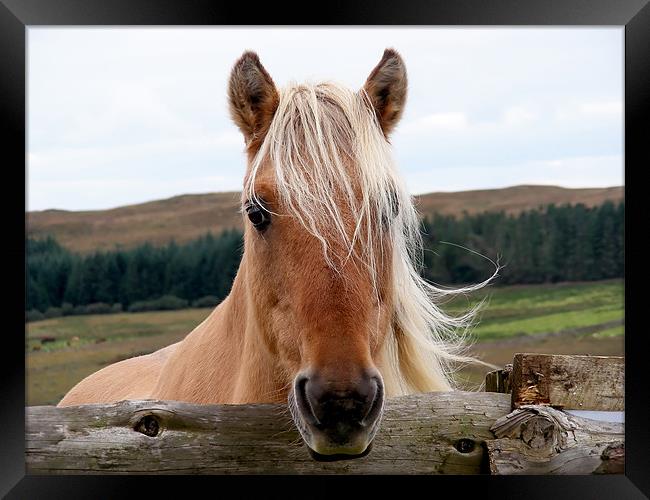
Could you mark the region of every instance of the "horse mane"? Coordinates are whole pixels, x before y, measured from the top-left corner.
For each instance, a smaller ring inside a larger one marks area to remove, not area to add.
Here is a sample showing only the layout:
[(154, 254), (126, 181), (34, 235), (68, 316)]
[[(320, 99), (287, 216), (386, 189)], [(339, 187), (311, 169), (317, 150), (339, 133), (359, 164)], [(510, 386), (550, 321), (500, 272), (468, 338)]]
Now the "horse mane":
[[(353, 258), (364, 265), (375, 283), (378, 267), (383, 258), (383, 241), (388, 237), (393, 249), (392, 263), (394, 315), (378, 361), (388, 397), (421, 392), (452, 390), (457, 387), (452, 375), (460, 363), (481, 362), (467, 355), (468, 332), (480, 304), (459, 316), (447, 315), (437, 304), (454, 296), (468, 293), (484, 286), (497, 275), (498, 270), (487, 280), (476, 285), (455, 289), (439, 288), (423, 279), (418, 271), (422, 267), (423, 245), (420, 230), (421, 221), (412, 199), (398, 173), (388, 142), (381, 129), (369, 98), (363, 90), (357, 93), (335, 83), (327, 82), (316, 84), (291, 84), (280, 90), (279, 104), (263, 141), (251, 162), (243, 193), (247, 199), (256, 199), (255, 179), (264, 161), (270, 159), (274, 172), (279, 201), (321, 244), (328, 264), (335, 270), (340, 259)], [(354, 219), (352, 231), (340, 208), (342, 202)], [(345, 249), (346, 256), (339, 255), (341, 248)]]

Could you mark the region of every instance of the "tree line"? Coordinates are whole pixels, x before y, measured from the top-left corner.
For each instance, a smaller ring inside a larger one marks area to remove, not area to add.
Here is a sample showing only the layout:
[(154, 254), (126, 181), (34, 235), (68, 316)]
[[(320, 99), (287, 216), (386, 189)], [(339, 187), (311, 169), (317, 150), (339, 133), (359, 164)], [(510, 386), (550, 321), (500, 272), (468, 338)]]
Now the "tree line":
[(242, 232), (228, 229), (217, 237), (209, 233), (187, 244), (170, 243), (159, 248), (147, 243), (130, 250), (98, 251), (86, 256), (71, 252), (63, 247), (52, 237), (27, 240), (27, 274), (26, 307), (32, 319), (40, 319), (39, 311), (49, 317), (70, 314), (82, 314), (169, 309), (176, 309), (190, 306), (203, 307), (215, 305), (228, 294), (239, 264), (243, 247)]
[[(482, 281), (492, 274), (495, 268), (488, 258), (503, 265), (498, 280), (502, 284), (547, 283), (562, 281), (584, 281), (624, 277), (624, 203), (607, 202), (591, 209), (583, 205), (549, 206), (512, 215), (499, 211), (458, 217), (438, 214), (423, 219), (422, 226), (425, 248), (422, 273), (430, 281), (445, 284), (460, 284)], [(27, 240), (27, 280), (26, 307), (29, 319), (70, 314), (106, 313), (126, 310), (135, 311), (214, 306), (228, 295), (242, 255), (243, 245), (241, 230), (228, 230), (218, 235), (209, 234), (186, 244), (171, 243), (158, 247), (146, 243), (130, 250), (98, 251), (84, 256), (65, 249), (52, 237)]]
[[(558, 206), (550, 205), (540, 210), (525, 211), (516, 216), (489, 212), (460, 218), (438, 215), (424, 219), (425, 250), (423, 275), (428, 279), (440, 283), (476, 283), (492, 275), (494, 264), (475, 253), (498, 261), (503, 267), (499, 273), (499, 284), (523, 284), (552, 283), (562, 281), (589, 281), (624, 277), (624, 226), (625, 204), (608, 201), (591, 209), (582, 204)], [(473, 251), (457, 248), (455, 243)]]

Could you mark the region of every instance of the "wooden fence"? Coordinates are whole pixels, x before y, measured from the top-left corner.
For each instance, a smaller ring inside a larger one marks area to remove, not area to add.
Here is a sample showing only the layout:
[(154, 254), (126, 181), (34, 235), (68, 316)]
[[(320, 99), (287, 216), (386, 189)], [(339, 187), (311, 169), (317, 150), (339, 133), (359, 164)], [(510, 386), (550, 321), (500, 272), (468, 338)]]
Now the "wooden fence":
[(27, 408), (26, 462), (28, 474), (252, 474), (562, 474), (623, 473), (624, 451), (624, 424), (585, 419), (562, 411), (569, 409), (623, 411), (623, 358), (617, 357), (516, 354), (512, 365), (487, 375), (485, 392), (430, 393), (392, 398), (386, 402), (385, 413), (371, 452), (363, 458), (330, 462), (319, 462), (312, 459), (290, 419), (286, 405), (197, 405), (172, 401), (125, 401), (113, 404), (97, 404), (62, 408), (39, 406)]

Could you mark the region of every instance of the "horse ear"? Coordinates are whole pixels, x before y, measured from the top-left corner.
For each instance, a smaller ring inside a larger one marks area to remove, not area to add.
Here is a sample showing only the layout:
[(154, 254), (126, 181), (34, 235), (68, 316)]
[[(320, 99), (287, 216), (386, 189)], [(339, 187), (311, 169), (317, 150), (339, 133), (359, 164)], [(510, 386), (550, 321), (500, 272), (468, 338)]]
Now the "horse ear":
[(393, 49), (386, 49), (381, 60), (372, 71), (364, 85), (364, 89), (368, 96), (375, 111), (379, 123), (386, 137), (387, 137), (401, 117), (406, 100), (407, 88), (407, 76), (404, 62), (400, 55)]
[(231, 118), (244, 134), (248, 148), (259, 146), (267, 131), (279, 102), (279, 94), (272, 79), (260, 62), (258, 55), (254, 52), (246, 51), (233, 66), (230, 77), (228, 93)]

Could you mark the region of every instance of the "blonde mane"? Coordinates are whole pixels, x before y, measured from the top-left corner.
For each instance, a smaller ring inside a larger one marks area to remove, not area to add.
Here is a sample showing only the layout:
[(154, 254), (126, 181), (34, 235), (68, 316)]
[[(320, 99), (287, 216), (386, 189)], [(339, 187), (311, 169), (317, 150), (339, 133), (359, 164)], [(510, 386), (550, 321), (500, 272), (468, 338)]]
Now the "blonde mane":
[[(453, 317), (445, 313), (437, 304), (454, 296), (470, 292), (484, 286), (496, 276), (498, 270), (487, 280), (476, 285), (457, 289), (441, 289), (420, 277), (423, 252), (419, 215), (395, 165), (390, 146), (379, 125), (370, 100), (363, 90), (357, 94), (335, 83), (292, 84), (280, 91), (279, 104), (265, 137), (252, 163), (242, 196), (256, 200), (255, 179), (264, 161), (270, 158), (280, 202), (321, 244), (327, 261), (334, 270), (341, 259), (354, 258), (367, 267), (374, 284), (383, 253), (383, 241), (390, 240), (393, 250), (392, 260), (394, 316), (378, 362), (388, 396), (433, 391), (446, 391), (456, 387), (452, 375), (458, 364), (479, 361), (466, 355), (468, 330), (480, 304), (461, 316)], [(356, 223), (352, 232), (344, 218), (343, 213), (352, 214)], [(333, 255), (334, 248), (346, 248), (347, 256)]]

